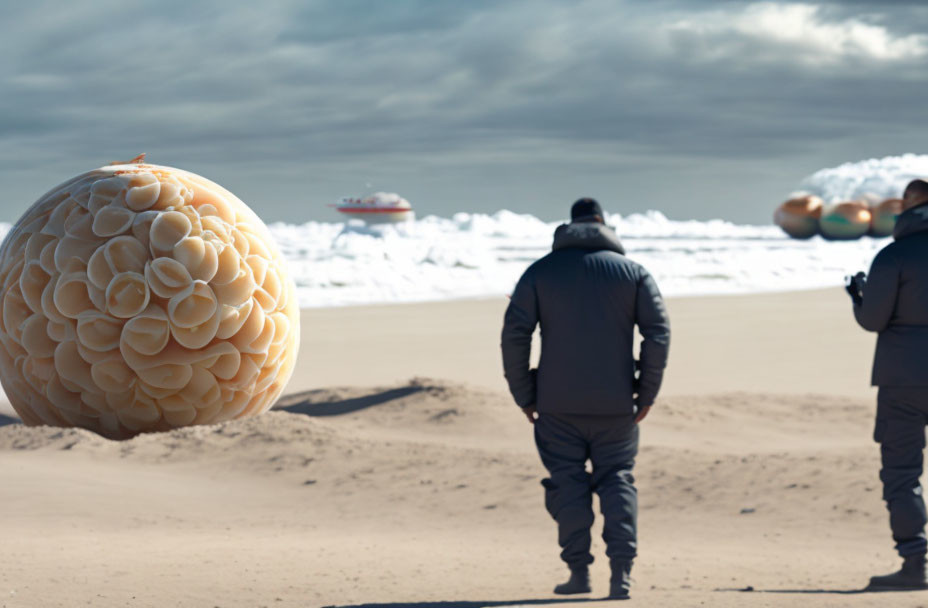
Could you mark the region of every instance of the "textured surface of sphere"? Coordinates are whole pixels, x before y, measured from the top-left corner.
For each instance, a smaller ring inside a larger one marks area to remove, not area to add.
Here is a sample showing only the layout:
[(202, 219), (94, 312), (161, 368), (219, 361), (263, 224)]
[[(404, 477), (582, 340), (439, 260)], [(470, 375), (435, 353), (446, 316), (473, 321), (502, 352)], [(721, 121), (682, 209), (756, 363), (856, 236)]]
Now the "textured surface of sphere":
[(872, 218), (870, 235), (881, 237), (891, 236), (894, 229), (897, 217), (902, 211), (903, 199), (887, 199), (871, 207)]
[(11, 403), (27, 425), (80, 426), (114, 438), (194, 424), (207, 424), (262, 413), (272, 406), (292, 373), (298, 348), (299, 313), (294, 286), (264, 224), (243, 202), (219, 185), (187, 171), (146, 164), (124, 164), (100, 168), (65, 182), (39, 199), (13, 227), (0, 248), (0, 285), (3, 289), (0, 322), (0, 381)]
[(835, 240), (848, 240), (860, 238), (870, 232), (871, 212), (866, 202), (860, 201), (850, 201), (836, 204), (825, 210), (820, 220), (820, 230), (824, 238)]
[(774, 213), (774, 222), (793, 238), (804, 239), (810, 238), (819, 233), (819, 220), (822, 214), (823, 202), (819, 197), (811, 195), (790, 199), (780, 205)]

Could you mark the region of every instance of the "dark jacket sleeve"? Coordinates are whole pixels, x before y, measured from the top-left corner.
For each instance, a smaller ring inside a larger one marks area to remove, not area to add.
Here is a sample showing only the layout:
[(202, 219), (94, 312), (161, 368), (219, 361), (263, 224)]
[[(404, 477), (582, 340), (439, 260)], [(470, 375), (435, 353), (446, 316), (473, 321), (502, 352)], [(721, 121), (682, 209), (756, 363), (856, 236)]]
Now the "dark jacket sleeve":
[(873, 262), (865, 284), (863, 288), (861, 304), (854, 304), (854, 311), (855, 317), (860, 326), (869, 331), (879, 332), (887, 328), (895, 308), (900, 276), (900, 266), (894, 255), (891, 248), (887, 247), (878, 253)]
[(529, 369), (532, 337), (538, 321), (537, 299), (532, 269), (531, 266), (520, 279), (513, 293), (505, 315), (501, 341), (504, 374), (513, 397), (520, 407), (535, 405), (536, 399), (535, 372)]
[(660, 388), (669, 353), (670, 333), (669, 319), (662, 297), (654, 280), (646, 271), (642, 270), (642, 275), (639, 279), (636, 301), (636, 322), (643, 339), (640, 350), (639, 372), (636, 406), (641, 407), (652, 406)]

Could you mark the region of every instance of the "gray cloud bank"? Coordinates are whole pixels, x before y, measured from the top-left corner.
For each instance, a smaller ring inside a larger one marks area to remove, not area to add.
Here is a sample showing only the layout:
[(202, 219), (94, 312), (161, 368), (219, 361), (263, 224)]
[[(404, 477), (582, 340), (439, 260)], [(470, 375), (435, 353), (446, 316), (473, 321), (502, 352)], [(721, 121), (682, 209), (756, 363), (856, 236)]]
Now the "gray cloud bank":
[(580, 195), (593, 195), (617, 213), (659, 208), (672, 217), (767, 222), (772, 208), (806, 175), (822, 167), (863, 158), (924, 150), (921, 121), (927, 96), (928, 10), (913, 2), (836, 2), (827, 4), (718, 2), (514, 1), (490, 2), (341, 0), (337, 2), (2, 3), (0, 9), (0, 220), (13, 221), (40, 193), (75, 173), (146, 150), (152, 162), (185, 167), (223, 183), (270, 220), (332, 219), (325, 205), (339, 196), (383, 189), (399, 191), (424, 213), (509, 209), (555, 219)]

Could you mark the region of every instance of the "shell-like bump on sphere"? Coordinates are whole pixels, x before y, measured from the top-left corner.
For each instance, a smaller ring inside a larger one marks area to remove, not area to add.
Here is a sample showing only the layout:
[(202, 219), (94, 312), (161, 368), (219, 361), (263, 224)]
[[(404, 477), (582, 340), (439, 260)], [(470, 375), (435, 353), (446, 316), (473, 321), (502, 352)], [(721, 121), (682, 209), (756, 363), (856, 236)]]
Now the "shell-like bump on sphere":
[(273, 405), (294, 370), (299, 338), (299, 315), (294, 286), (278, 250), (260, 219), (238, 198), (212, 181), (182, 170), (146, 164), (123, 164), (104, 167), (70, 179), (41, 197), (12, 228), (0, 248), (0, 381), (13, 407), (27, 425), (79, 426), (116, 439), (193, 424), (208, 424), (262, 413)]

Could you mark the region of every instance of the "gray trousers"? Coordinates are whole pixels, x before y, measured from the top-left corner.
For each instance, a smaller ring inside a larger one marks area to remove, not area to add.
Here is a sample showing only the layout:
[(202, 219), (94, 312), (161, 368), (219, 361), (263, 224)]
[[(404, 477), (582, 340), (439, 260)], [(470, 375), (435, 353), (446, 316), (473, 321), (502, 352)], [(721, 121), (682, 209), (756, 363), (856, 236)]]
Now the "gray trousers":
[[(610, 560), (632, 561), (636, 554), (637, 495), (632, 471), (638, 448), (638, 428), (631, 416), (568, 416), (540, 414), (534, 426), (536, 444), (543, 464), (551, 476), (543, 481), (546, 508), (557, 523), (561, 557), (570, 568), (580, 568), (594, 562), (590, 550), (593, 519), (592, 496), (594, 490), (599, 496), (604, 522), (603, 537)], [(586, 461), (592, 462), (592, 473), (587, 472)]]
[(881, 446), (882, 469), (879, 474), (883, 484), (883, 496), (890, 514), (890, 526), (899, 556), (924, 555), (928, 549), (925, 528), (928, 518), (919, 480), (923, 470), (923, 451), (926, 444), (925, 428), (928, 423), (928, 387), (880, 387), (874, 438)]

